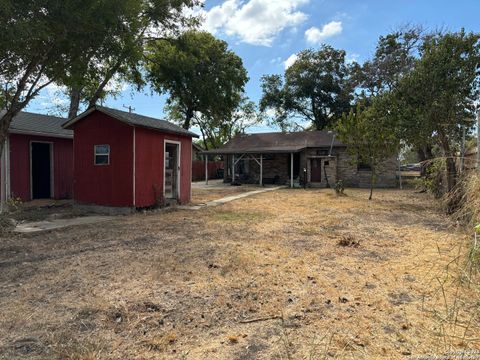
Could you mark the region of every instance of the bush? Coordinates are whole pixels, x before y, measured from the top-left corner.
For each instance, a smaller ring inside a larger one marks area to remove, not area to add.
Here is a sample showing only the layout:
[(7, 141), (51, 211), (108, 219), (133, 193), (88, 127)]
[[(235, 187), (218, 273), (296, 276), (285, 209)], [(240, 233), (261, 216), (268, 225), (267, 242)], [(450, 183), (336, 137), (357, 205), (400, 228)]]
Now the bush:
[(343, 195), (344, 195), (344, 192), (345, 188), (342, 180), (337, 180), (334, 185), (334, 189), (336, 193), (338, 196)]
[(460, 178), (455, 188), (446, 198), (447, 203), (455, 203), (456, 205), (455, 210), (453, 214), (456, 219), (462, 223), (466, 224), (470, 227), (473, 227), (480, 223), (480, 174), (476, 172), (469, 172)]
[(444, 182), (445, 178), (446, 168), (444, 159), (438, 158), (430, 161), (426, 166), (426, 174), (423, 180), (423, 185), (426, 190), (431, 193), (437, 198), (441, 198), (445, 191), (445, 186)]
[(7, 217), (7, 215), (5, 214), (0, 214), (0, 234), (3, 233), (7, 233), (13, 230), (15, 226), (15, 225), (11, 218)]

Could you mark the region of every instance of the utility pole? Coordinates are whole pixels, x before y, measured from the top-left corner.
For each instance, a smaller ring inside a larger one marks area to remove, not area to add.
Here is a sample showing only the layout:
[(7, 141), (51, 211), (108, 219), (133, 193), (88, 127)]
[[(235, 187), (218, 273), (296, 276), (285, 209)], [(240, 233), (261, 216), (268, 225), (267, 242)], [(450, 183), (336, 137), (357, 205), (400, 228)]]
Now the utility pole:
[(131, 113), (136, 109), (131, 107), (132, 106), (127, 106), (123, 105), (124, 108), (128, 109), (129, 113)]

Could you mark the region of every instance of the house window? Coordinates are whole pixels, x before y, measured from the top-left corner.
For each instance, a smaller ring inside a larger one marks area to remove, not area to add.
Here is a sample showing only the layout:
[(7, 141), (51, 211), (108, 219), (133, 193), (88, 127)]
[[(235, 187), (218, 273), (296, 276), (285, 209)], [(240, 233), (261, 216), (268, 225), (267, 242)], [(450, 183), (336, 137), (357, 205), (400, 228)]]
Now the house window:
[(361, 158), (363, 157), (358, 156), (357, 165), (357, 171), (371, 171), (371, 167), (368, 162), (363, 159)]
[(108, 145), (95, 145), (94, 148), (95, 153), (94, 160), (94, 164), (97, 165), (109, 165), (110, 161), (110, 146)]

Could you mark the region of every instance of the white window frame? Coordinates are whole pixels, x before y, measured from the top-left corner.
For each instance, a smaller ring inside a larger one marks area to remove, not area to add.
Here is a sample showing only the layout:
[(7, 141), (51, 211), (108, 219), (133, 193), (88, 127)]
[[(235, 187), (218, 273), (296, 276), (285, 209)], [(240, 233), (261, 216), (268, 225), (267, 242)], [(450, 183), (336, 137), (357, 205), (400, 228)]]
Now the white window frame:
[(177, 141), (165, 139), (164, 142), (163, 166), (163, 197), (165, 200), (165, 168), (166, 148), (167, 144), (171, 144), (178, 145), (177, 174), (177, 189), (176, 200), (180, 202), (181, 194), (181, 142)]
[[(110, 155), (111, 149), (109, 144), (98, 144), (94, 145), (94, 166), (106, 166), (110, 165)], [(100, 146), (108, 147), (108, 153), (104, 154), (97, 154), (97, 147), (102, 147)], [(102, 164), (97, 163), (96, 158), (97, 160), (97, 156), (107, 156), (108, 161), (106, 162), (108, 163), (100, 163)]]

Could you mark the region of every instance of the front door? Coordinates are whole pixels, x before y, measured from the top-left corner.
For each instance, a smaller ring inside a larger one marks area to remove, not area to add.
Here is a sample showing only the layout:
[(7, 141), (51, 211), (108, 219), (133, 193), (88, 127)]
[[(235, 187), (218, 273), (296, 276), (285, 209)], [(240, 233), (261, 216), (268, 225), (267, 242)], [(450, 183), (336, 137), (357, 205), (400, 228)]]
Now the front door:
[(179, 145), (171, 143), (166, 143), (165, 150), (165, 199), (178, 199), (179, 165)]
[(31, 142), (31, 177), (32, 185), (31, 183), (32, 199), (38, 199), (51, 198), (51, 143)]
[(322, 176), (322, 160), (320, 159), (311, 159), (311, 177), (310, 181), (313, 182), (321, 182)]

